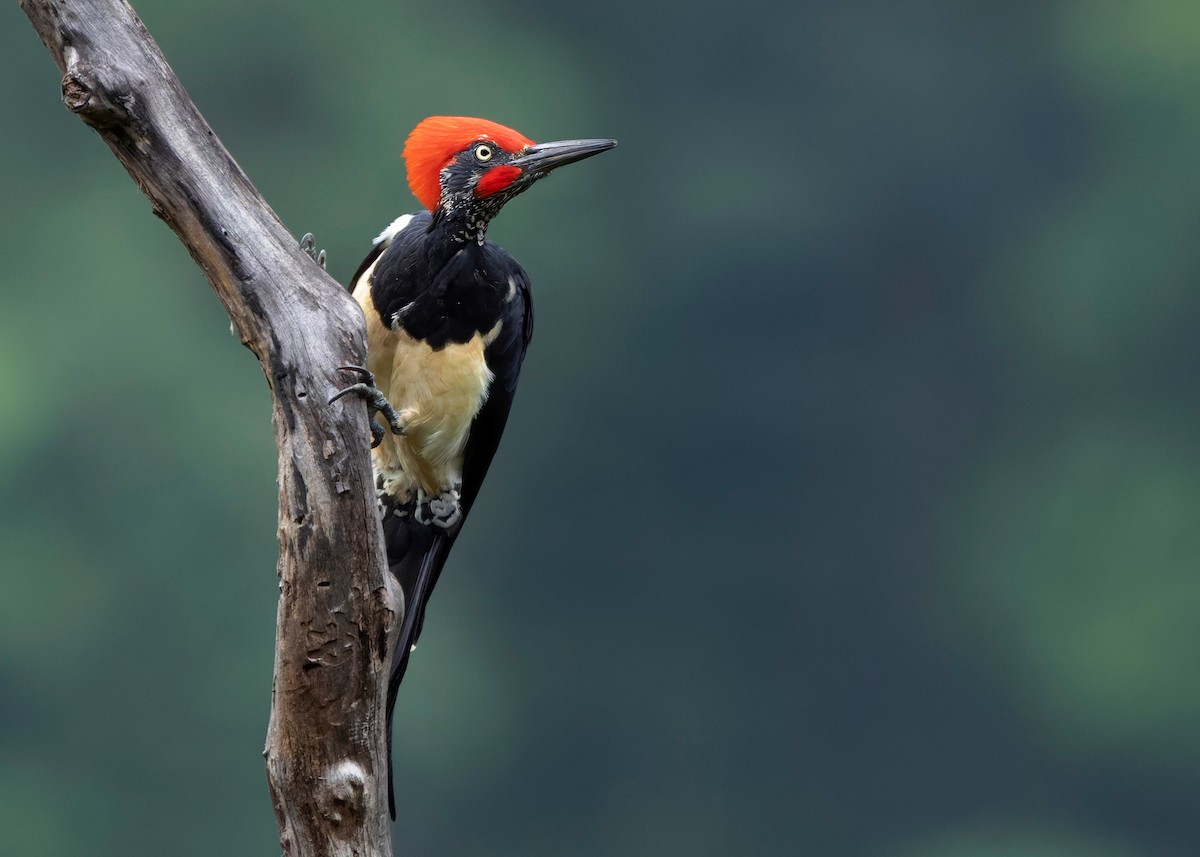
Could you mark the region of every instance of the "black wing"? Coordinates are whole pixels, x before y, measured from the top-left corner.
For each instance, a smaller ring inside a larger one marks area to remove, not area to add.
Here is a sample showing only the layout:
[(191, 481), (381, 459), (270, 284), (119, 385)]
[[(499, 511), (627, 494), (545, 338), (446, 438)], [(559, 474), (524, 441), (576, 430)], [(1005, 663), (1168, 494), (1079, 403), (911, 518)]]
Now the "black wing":
[(432, 218), (428, 211), (423, 211), (412, 215), (403, 215), (395, 220), (375, 239), (371, 250), (361, 263), (348, 283), (347, 287), (349, 291), (353, 292), (362, 276), (379, 258), (398, 236), (411, 226), (427, 227)]
[(500, 332), (485, 351), (485, 359), (494, 376), (487, 399), (472, 425), (464, 455), (463, 482), (461, 493), (464, 514), (472, 507), (503, 433), (514, 396), (520, 371), (533, 332), (533, 310), (528, 276), (518, 263), (497, 247), (495, 254), (488, 254), (489, 275), (501, 277), (512, 291), (502, 310)]
[(507, 297), (502, 306), (499, 333), (485, 351), (485, 359), (494, 376), (486, 400), (472, 423), (465, 449), (460, 493), (461, 517), (453, 528), (443, 529), (417, 524), (411, 511), (384, 507), (384, 531), (391, 571), (399, 581), (405, 596), (405, 613), (393, 661), (388, 690), (386, 715), (389, 768), (389, 811), (395, 819), (395, 804), (391, 773), (392, 714), (412, 649), (422, 631), (425, 607), (463, 523), (477, 497), (504, 430), (515, 393), (519, 374), (532, 334), (533, 316), (531, 294), (527, 274), (511, 257), (490, 242), (484, 246), (482, 274), (491, 282), (503, 285)]
[(483, 354), (493, 377), (486, 400), (473, 421), (465, 447), (460, 495), (461, 517), (454, 527), (448, 529), (420, 526), (411, 514), (385, 516), (384, 527), (392, 572), (400, 582), (406, 598), (406, 615), (393, 667), (392, 685), (398, 685), (406, 668), (409, 651), (419, 638), (423, 625), (424, 609), (464, 520), (473, 506), (502, 436), (512, 404), (521, 367), (532, 335), (533, 315), (528, 276), (518, 263), (497, 247), (485, 245), (485, 274), (489, 280), (503, 284), (512, 293), (502, 307), (499, 332)]

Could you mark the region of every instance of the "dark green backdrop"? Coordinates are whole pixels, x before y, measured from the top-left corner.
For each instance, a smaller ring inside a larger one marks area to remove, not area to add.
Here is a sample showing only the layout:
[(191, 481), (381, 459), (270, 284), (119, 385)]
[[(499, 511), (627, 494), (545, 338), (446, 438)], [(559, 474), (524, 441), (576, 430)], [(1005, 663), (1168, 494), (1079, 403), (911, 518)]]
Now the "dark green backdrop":
[[(540, 139), (613, 135), (621, 148), (560, 175), (510, 206), (491, 231), (532, 273), (539, 321), (508, 438), (439, 589), (398, 710), (399, 833), (403, 855), (949, 857), (1193, 857), (1200, 841), (1200, 6), (1166, 0), (673, 4), (634, 0), (576, 5), (534, 0), (441, 3), (140, 0), (136, 7), (218, 134), (295, 234), (314, 230), (344, 280), (382, 226), (413, 206), (398, 157), (407, 130), (428, 113), (484, 114)], [(0, 854), (28, 857), (278, 853), (260, 755), (268, 712), (276, 594), (274, 457), (266, 385), (197, 269), (99, 139), (59, 105), (58, 72), (12, 0), (0, 13)]]

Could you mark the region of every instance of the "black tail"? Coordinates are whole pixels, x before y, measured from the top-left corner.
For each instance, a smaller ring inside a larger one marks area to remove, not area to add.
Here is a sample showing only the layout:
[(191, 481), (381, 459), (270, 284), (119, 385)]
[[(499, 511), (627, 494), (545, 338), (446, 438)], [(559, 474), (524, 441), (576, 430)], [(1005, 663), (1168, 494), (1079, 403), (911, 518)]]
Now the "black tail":
[(392, 769), (393, 712), (401, 683), (408, 665), (410, 654), (419, 637), (423, 624), (425, 606), (443, 566), (458, 527), (449, 530), (417, 521), (412, 502), (403, 506), (395, 506), (384, 500), (384, 532), (390, 571), (400, 584), (404, 597), (404, 611), (399, 638), (393, 655), (386, 702), (389, 811), (392, 819), (396, 819), (396, 810)]

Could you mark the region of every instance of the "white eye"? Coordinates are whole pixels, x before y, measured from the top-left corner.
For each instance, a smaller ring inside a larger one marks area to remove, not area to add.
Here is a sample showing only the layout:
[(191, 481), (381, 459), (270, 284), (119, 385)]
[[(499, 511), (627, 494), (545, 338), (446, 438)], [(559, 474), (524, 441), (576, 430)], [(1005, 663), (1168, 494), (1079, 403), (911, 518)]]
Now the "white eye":
[(478, 161), (484, 162), (490, 160), (493, 156), (493, 151), (492, 147), (486, 144), (482, 144), (475, 147), (474, 154)]

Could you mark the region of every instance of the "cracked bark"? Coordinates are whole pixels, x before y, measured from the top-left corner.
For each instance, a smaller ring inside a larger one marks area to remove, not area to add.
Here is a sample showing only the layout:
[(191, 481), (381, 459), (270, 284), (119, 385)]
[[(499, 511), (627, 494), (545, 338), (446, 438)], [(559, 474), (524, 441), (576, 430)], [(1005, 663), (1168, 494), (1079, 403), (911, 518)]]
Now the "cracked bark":
[(201, 268), (227, 310), (238, 337), (257, 355), (271, 390), (279, 469), (280, 594), (272, 705), (265, 752), (269, 786), (285, 854), (390, 857), (391, 847), (387, 810), (384, 705), (390, 654), (401, 613), (400, 596), (386, 569), (367, 446), (369, 435), (365, 408), (353, 401), (328, 407), (327, 398), (346, 381), (335, 367), (364, 361), (365, 333), (360, 311), (348, 294), (305, 255), (199, 114), (139, 18), (124, 0), (19, 0), (62, 73), (63, 102), (101, 136)]

